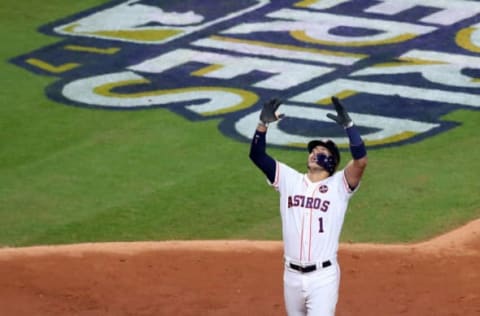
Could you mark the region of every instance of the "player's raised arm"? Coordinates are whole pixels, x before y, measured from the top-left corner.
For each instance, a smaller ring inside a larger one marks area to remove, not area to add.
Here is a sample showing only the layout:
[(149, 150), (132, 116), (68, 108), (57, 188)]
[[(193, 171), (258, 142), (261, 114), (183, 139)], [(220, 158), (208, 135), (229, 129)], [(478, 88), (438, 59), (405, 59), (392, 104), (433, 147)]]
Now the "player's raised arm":
[(263, 171), (271, 183), (275, 182), (276, 167), (276, 161), (266, 153), (266, 134), (269, 124), (278, 120), (284, 115), (278, 115), (276, 112), (281, 103), (280, 99), (272, 99), (264, 104), (260, 116), (260, 120), (258, 124), (251, 144), (249, 157), (254, 162), (257, 167)]
[(326, 115), (328, 117), (336, 122), (340, 125), (343, 126), (348, 136), (350, 144), (350, 149), (353, 159), (347, 165), (345, 169), (345, 176), (348, 183), (351, 188), (357, 187), (360, 181), (367, 164), (368, 159), (367, 156), (366, 148), (360, 134), (354, 125), (354, 124), (344, 107), (336, 97), (332, 97), (332, 101), (334, 105), (337, 115), (329, 113)]

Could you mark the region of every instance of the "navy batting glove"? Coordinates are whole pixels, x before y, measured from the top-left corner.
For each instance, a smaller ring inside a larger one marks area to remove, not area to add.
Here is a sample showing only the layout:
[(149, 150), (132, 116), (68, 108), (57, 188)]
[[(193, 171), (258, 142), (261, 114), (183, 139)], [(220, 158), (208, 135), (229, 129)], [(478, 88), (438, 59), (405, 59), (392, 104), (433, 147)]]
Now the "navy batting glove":
[(334, 105), (337, 115), (336, 115), (329, 113), (328, 112), (327, 117), (333, 120), (337, 123), (345, 128), (349, 128), (349, 127), (353, 126), (353, 122), (349, 115), (342, 104), (340, 102), (337, 97), (333, 96), (331, 99)]
[(277, 114), (276, 112), (279, 107), (282, 103), (283, 102), (279, 99), (272, 99), (264, 103), (260, 116), (260, 121), (264, 123), (264, 124), (268, 124), (272, 122), (274, 122), (280, 119), (285, 116), (282, 114)]

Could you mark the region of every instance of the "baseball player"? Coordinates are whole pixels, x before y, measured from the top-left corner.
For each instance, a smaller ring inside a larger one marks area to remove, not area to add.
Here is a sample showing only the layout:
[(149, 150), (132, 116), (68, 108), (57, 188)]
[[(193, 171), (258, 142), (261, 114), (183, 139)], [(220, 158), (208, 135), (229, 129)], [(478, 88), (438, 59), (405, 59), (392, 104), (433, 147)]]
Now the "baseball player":
[(345, 109), (336, 97), (331, 97), (337, 114), (328, 113), (327, 116), (343, 127), (348, 135), (352, 158), (343, 170), (337, 171), (340, 161), (340, 153), (335, 143), (330, 140), (313, 140), (308, 143), (307, 172), (301, 173), (282, 163), (275, 160), (266, 153), (266, 133), (269, 125), (283, 117), (276, 112), (281, 103), (277, 98), (265, 103), (260, 115), (260, 120), (251, 143), (250, 158), (266, 176), (269, 182), (280, 194), (280, 210), (282, 222), (282, 231), (284, 246), (284, 297), (287, 314), (291, 316), (298, 315), (306, 315), (325, 316), (334, 315), (338, 298), (340, 271), (337, 261), (337, 254), (341, 230), (349, 201), (358, 188), (367, 163), (367, 152), (361, 137)]

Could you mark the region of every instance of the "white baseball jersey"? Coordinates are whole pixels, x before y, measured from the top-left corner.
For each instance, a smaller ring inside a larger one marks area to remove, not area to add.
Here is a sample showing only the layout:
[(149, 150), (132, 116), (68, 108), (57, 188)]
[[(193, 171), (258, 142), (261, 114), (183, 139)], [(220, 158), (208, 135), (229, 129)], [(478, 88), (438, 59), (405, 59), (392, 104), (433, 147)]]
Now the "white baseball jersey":
[(311, 182), (306, 174), (302, 174), (288, 166), (277, 161), (275, 181), (272, 185), (280, 194), (280, 209), (282, 221), (282, 228), (285, 259), (302, 264), (311, 264), (329, 260), (335, 261), (339, 244), (339, 239), (349, 200), (354, 192), (348, 186), (343, 170), (337, 172), (332, 176), (317, 182)]

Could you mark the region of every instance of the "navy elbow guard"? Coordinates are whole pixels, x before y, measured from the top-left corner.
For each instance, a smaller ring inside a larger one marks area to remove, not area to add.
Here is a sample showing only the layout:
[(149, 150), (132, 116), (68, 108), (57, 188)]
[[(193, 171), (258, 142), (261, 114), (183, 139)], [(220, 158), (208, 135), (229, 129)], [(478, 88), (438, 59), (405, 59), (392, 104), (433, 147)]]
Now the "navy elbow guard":
[(366, 148), (362, 139), (361, 138), (360, 134), (353, 124), (352, 126), (346, 128), (346, 131), (350, 141), (350, 151), (352, 155), (352, 157), (356, 160), (360, 159), (366, 156), (367, 155)]

